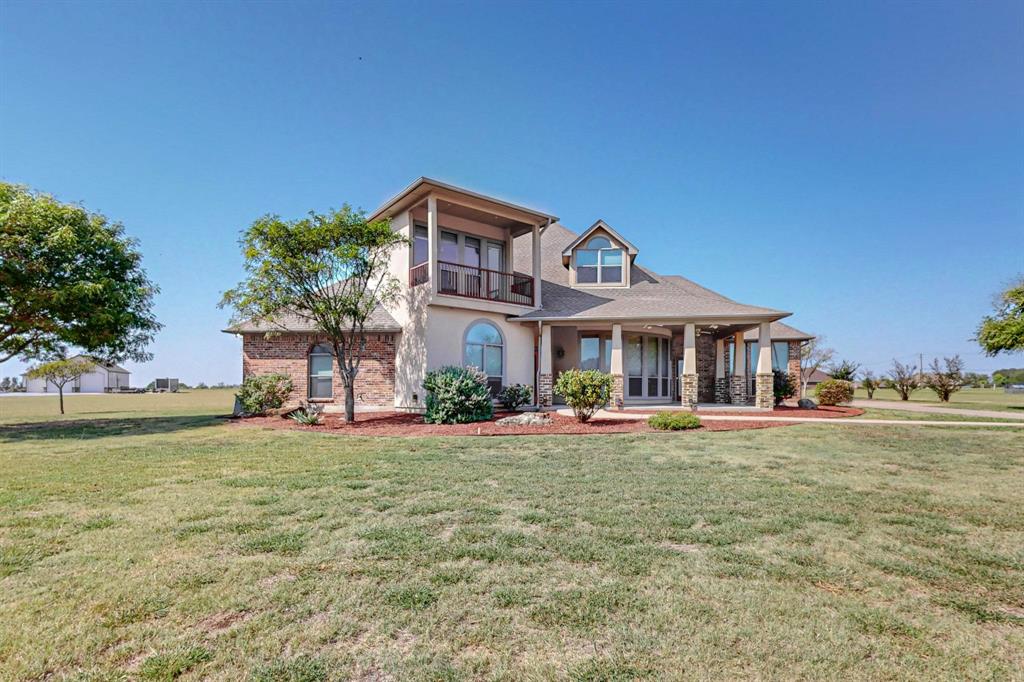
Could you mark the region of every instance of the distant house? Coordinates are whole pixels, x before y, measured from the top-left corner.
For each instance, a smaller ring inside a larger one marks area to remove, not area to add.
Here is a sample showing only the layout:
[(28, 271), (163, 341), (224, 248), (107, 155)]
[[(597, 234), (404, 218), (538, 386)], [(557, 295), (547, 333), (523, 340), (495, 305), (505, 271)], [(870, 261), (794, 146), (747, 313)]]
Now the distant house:
[(831, 378), (830, 376), (820, 369), (817, 369), (812, 372), (808, 378), (807, 385), (808, 389), (814, 389), (818, 384)]
[[(92, 361), (95, 365), (94, 369), (65, 387), (65, 392), (80, 393), (103, 393), (109, 390), (116, 391), (130, 386), (130, 372), (118, 365), (107, 363), (87, 355), (79, 355), (75, 358), (82, 358)], [(58, 392), (57, 386), (40, 378), (33, 379), (23, 375), (27, 393), (35, 393)]]

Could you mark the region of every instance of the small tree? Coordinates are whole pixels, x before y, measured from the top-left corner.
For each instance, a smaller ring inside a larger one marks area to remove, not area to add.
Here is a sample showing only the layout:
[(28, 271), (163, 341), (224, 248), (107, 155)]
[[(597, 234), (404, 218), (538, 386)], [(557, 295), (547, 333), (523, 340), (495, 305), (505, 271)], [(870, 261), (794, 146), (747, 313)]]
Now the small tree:
[(993, 313), (983, 318), (976, 333), (976, 339), (987, 355), (994, 356), (1001, 352), (1011, 353), (1024, 350), (1024, 276), (1020, 276), (1018, 280), (997, 296), (993, 304)]
[(800, 345), (800, 358), (801, 398), (806, 395), (808, 382), (813, 373), (831, 361), (835, 353), (834, 349), (824, 346), (825, 337), (818, 337)]
[(29, 370), (25, 375), (30, 378), (39, 378), (58, 387), (59, 396), (60, 414), (64, 414), (63, 390), (65, 385), (77, 379), (91, 371), (96, 366), (93, 362), (84, 358), (71, 358), (51, 361), (39, 365)]
[(888, 377), (890, 387), (894, 389), (900, 396), (901, 400), (908, 401), (912, 392), (920, 387), (916, 365), (905, 365), (894, 359), (893, 364)]
[(831, 378), (853, 382), (860, 367), (860, 364), (847, 360), (842, 360), (840, 363), (831, 365), (828, 369), (827, 372)]
[(579, 422), (585, 423), (600, 409), (604, 408), (608, 403), (611, 397), (612, 385), (612, 375), (595, 370), (586, 370), (570, 369), (561, 373), (555, 383), (553, 391), (564, 398), (567, 405), (573, 409), (574, 414)]
[(865, 370), (861, 384), (867, 393), (868, 399), (872, 399), (876, 390), (881, 387), (882, 381), (874, 375), (874, 373), (870, 370)]
[(310, 322), (324, 334), (338, 363), (340, 376), (345, 392), (345, 421), (353, 422), (355, 414), (354, 388), (361, 362), (367, 355), (365, 328), (368, 319), (377, 306), (387, 307), (397, 301), (401, 284), (388, 270), (392, 250), (408, 241), (392, 230), (388, 220), (368, 221), (365, 214), (346, 205), (325, 214), (310, 212), (307, 218), (289, 221), (270, 215), (258, 219), (242, 234), (241, 243), (247, 277), (235, 288), (224, 293), (220, 306), (233, 306), (238, 317), (266, 323), (277, 330), (287, 331), (281, 317), (290, 315)]
[(964, 385), (963, 360), (957, 355), (951, 358), (947, 357), (943, 359), (944, 368), (936, 357), (930, 365), (930, 373), (925, 379), (925, 385), (936, 393), (941, 402), (949, 402), (951, 395), (961, 389)]

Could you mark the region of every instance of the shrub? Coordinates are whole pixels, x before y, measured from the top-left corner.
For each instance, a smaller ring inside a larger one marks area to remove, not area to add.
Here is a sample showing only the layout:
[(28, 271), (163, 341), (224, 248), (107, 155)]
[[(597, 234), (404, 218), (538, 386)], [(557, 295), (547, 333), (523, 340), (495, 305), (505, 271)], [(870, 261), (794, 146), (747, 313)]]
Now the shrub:
[(938, 359), (934, 359), (931, 368), (931, 373), (925, 378), (925, 385), (936, 393), (941, 402), (949, 402), (952, 394), (960, 390), (965, 382), (963, 370), (965, 364), (958, 355), (951, 358), (947, 357), (943, 359), (945, 366), (940, 365)]
[(820, 405), (828, 406), (832, 406), (851, 401), (853, 398), (854, 391), (852, 382), (844, 380), (834, 379), (829, 379), (818, 384), (816, 388), (816, 396)]
[(875, 376), (870, 370), (864, 372), (864, 376), (861, 382), (861, 385), (867, 393), (868, 399), (873, 399), (874, 394), (877, 389), (882, 387), (883, 381)]
[(907, 401), (914, 390), (917, 390), (920, 386), (918, 378), (918, 369), (916, 365), (904, 365), (894, 358), (892, 367), (888, 379), (888, 386), (896, 391), (900, 396), (901, 400)]
[(701, 425), (699, 418), (695, 415), (691, 413), (681, 412), (663, 412), (652, 415), (648, 420), (648, 424), (653, 428), (660, 430), (669, 430), (673, 431), (684, 430), (699, 428)]
[(498, 394), (498, 399), (506, 410), (514, 410), (523, 405), (530, 403), (533, 397), (533, 392), (531, 387), (523, 384), (513, 384), (504, 387)]
[(424, 387), (427, 392), (425, 421), (429, 423), (446, 424), (466, 423), (490, 419), (493, 415), (493, 405), (486, 375), (476, 369), (451, 366), (446, 366), (434, 371), (428, 372), (424, 380)]
[(774, 370), (773, 386), (774, 402), (776, 406), (780, 404), (785, 400), (791, 398), (796, 394), (797, 388), (792, 378), (789, 373), (779, 370)]
[(320, 425), (323, 411), (323, 406), (313, 403), (305, 403), (303, 407), (290, 414), (289, 416), (294, 422), (304, 425), (311, 426)]
[(590, 419), (596, 411), (606, 406), (610, 399), (612, 387), (612, 375), (595, 370), (585, 370), (571, 369), (561, 373), (553, 388), (554, 392), (562, 396), (565, 400), (567, 405), (572, 408), (577, 420), (584, 423)]
[(249, 415), (256, 415), (261, 414), (268, 410), (281, 407), (291, 392), (293, 387), (292, 379), (283, 374), (269, 374), (267, 375), (253, 375), (246, 377), (239, 391), (236, 396), (241, 404), (244, 414)]

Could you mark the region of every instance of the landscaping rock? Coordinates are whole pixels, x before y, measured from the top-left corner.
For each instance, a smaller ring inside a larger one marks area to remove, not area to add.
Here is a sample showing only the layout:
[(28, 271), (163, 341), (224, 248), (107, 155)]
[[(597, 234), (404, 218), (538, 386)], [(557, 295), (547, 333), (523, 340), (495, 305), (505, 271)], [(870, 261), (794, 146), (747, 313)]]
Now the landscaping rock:
[(813, 400), (806, 398), (802, 398), (797, 403), (799, 408), (804, 409), (817, 409), (817, 404)]
[(513, 416), (505, 417), (496, 421), (495, 424), (503, 426), (545, 426), (552, 423), (551, 417), (544, 413), (532, 412), (525, 412)]

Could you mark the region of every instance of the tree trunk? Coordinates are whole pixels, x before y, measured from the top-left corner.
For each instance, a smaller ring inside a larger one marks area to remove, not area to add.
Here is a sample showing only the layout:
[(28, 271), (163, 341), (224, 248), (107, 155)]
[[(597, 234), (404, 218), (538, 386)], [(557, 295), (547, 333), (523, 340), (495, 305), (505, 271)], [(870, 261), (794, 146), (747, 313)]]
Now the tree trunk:
[(345, 423), (353, 423), (355, 419), (354, 408), (354, 383), (352, 380), (345, 382)]
[(63, 396), (63, 385), (58, 385), (59, 396), (60, 414), (63, 415), (65, 414)]

